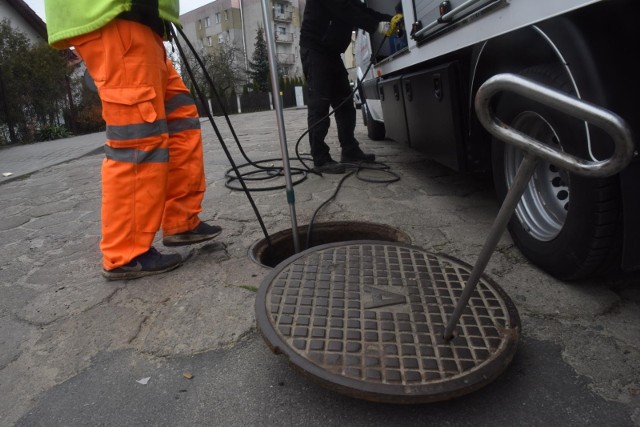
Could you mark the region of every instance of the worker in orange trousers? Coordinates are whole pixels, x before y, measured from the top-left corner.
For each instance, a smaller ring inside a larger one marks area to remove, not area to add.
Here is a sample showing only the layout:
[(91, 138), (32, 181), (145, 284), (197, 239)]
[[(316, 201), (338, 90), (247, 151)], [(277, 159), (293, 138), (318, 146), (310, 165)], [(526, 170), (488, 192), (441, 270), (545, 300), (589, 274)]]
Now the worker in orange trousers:
[[(164, 246), (188, 245), (212, 239), (221, 232), (221, 228), (201, 221), (199, 215), (205, 190), (202, 144), (199, 118), (194, 100), (167, 56), (163, 42), (170, 21), (160, 17), (161, 12), (151, 13), (146, 4), (135, 10), (136, 0), (132, 9), (122, 12), (95, 30), (64, 38), (66, 26), (58, 25), (49, 30), (49, 42), (55, 47), (73, 46), (84, 62), (97, 87), (102, 103), (106, 132), (105, 158), (102, 167), (102, 239), (100, 245), (103, 255), (103, 275), (110, 280), (133, 279), (174, 269), (182, 263), (180, 254), (161, 254), (152, 245), (156, 232), (162, 228)], [(164, 3), (177, 4), (177, 0), (161, 0), (159, 7)], [(49, 4), (57, 0), (47, 0), (47, 16), (49, 25)], [(111, 3), (131, 3), (131, 1), (107, 0)]]

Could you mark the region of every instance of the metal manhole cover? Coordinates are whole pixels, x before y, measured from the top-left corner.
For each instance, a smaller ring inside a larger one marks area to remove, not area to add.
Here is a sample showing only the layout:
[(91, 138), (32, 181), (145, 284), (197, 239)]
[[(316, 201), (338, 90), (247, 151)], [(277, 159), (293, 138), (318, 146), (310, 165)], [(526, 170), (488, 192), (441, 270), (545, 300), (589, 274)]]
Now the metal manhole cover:
[(257, 324), (273, 352), (285, 354), (296, 368), (331, 389), (357, 398), (388, 403), (421, 403), (445, 400), (469, 393), (491, 382), (507, 367), (516, 351), (520, 328), (520, 320), (515, 306), (499, 286), (486, 277), (482, 277), (461, 317), (452, 340), (446, 341), (442, 338), (445, 327), (472, 269), (469, 265), (449, 257), (426, 252), (420, 248), (404, 244), (378, 241), (353, 241), (326, 244), (309, 249), (282, 262), (265, 278), (257, 294), (256, 305)]

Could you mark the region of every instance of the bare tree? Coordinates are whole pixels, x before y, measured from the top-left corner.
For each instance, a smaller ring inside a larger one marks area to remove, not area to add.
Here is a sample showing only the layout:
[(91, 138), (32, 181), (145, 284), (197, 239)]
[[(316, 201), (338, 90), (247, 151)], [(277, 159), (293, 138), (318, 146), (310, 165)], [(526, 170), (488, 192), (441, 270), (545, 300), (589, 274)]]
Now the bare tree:
[[(186, 83), (193, 91), (194, 83), (200, 88), (203, 93), (216, 102), (218, 97), (225, 99), (235, 95), (243, 85), (246, 79), (244, 69), (242, 65), (244, 60), (244, 51), (240, 48), (230, 43), (221, 43), (213, 49), (201, 49), (198, 55), (205, 68), (208, 78), (192, 52), (186, 52), (187, 60), (188, 64), (192, 71), (195, 81), (193, 82), (186, 71), (182, 73)], [(213, 88), (210, 87), (209, 78), (213, 83)]]

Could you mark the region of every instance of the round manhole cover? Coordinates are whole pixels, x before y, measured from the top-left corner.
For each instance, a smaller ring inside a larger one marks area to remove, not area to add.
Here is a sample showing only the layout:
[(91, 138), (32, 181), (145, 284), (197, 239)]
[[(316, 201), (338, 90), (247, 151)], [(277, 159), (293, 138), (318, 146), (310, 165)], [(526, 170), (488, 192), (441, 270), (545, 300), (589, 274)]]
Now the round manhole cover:
[(291, 257), (275, 267), (262, 283), (256, 298), (256, 314), (258, 326), (273, 352), (285, 354), (296, 368), (331, 389), (357, 398), (388, 403), (423, 403), (450, 399), (478, 389), (492, 381), (508, 366), (516, 350), (520, 328), (520, 321), (515, 306), (501, 288), (485, 276), (481, 278), (457, 326), (452, 341), (442, 339), (445, 327), (472, 269), (469, 265), (449, 257), (430, 253), (411, 245), (379, 241), (350, 241), (317, 246)]

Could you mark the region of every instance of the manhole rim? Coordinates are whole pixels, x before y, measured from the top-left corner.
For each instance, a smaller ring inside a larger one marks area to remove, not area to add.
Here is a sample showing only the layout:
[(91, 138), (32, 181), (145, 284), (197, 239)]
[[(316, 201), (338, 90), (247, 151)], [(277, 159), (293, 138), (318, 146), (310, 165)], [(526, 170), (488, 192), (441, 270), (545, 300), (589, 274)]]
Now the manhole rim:
[[(388, 243), (393, 242), (412, 244), (413, 242), (411, 235), (397, 227), (386, 224), (364, 221), (356, 221), (347, 220), (343, 221), (318, 222), (313, 225), (314, 231), (335, 227), (342, 227), (347, 228), (354, 225), (363, 225), (372, 228), (386, 229), (390, 231), (394, 231), (397, 235), (402, 236), (404, 240), (380, 240), (380, 238), (374, 239), (355, 239), (326, 243), (325, 244), (341, 243), (349, 241), (383, 241)], [(262, 238), (251, 244), (247, 250), (247, 254), (251, 261), (262, 267), (270, 269), (276, 268), (264, 264), (258, 260), (255, 252), (259, 245), (267, 245), (266, 238)], [(292, 239), (292, 228), (287, 228), (276, 232), (270, 235), (273, 245), (288, 238)], [(306, 233), (309, 224), (297, 225), (298, 233)], [(292, 256), (301, 254), (305, 251), (319, 247), (320, 245), (316, 245), (304, 250), (297, 254), (293, 254)], [(283, 263), (291, 257), (287, 257), (278, 264)]]
[[(477, 371), (480, 367), (491, 371), (490, 375), (483, 375), (479, 381), (469, 384), (465, 376), (451, 380), (446, 379), (427, 384), (421, 383), (415, 385), (370, 383), (365, 381), (333, 373), (310, 361), (291, 348), (273, 327), (265, 328), (260, 325), (272, 325), (271, 318), (267, 310), (267, 285), (295, 260), (313, 252), (340, 246), (363, 244), (378, 245), (392, 245), (429, 253), (439, 258), (450, 260), (471, 271), (473, 267), (467, 263), (446, 254), (433, 253), (415, 245), (385, 241), (365, 240), (353, 240), (325, 244), (316, 246), (291, 256), (274, 267), (263, 280), (256, 294), (255, 306), (256, 322), (263, 339), (275, 354), (281, 354), (287, 357), (290, 365), (306, 377), (334, 391), (353, 397), (383, 403), (417, 404), (438, 402), (462, 396), (478, 390), (494, 381), (508, 368), (516, 352), (521, 332), (521, 320), (515, 304), (501, 287), (483, 272), (480, 279), (490, 286), (503, 299), (510, 323), (506, 328), (500, 346), (495, 352), (496, 356), (475, 367), (472, 371)], [(422, 389), (432, 387), (439, 382), (462, 386), (454, 392), (444, 392), (436, 390), (429, 393)], [(412, 389), (414, 394), (407, 394), (406, 389)]]

